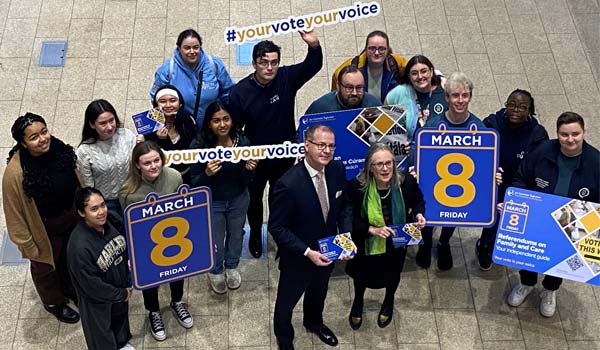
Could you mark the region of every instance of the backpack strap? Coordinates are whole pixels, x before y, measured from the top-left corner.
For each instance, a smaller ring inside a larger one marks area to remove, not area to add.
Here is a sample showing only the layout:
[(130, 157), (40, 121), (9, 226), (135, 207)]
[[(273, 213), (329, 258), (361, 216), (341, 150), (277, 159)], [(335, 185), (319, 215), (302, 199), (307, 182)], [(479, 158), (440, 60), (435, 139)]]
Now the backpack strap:
[(168, 82), (170, 85), (173, 76), (174, 62), (174, 61), (171, 57), (169, 65), (168, 77), (167, 75)]
[(215, 65), (212, 55), (208, 54), (206, 54), (208, 60), (214, 74), (217, 79), (218, 79), (216, 63)]
[(358, 67), (359, 61), (359, 56), (361, 55), (358, 55), (354, 57), (351, 61), (350, 65), (357, 67)]
[(392, 55), (391, 54), (387, 56), (386, 60), (392, 74), (392, 75), (396, 81), (400, 81), (400, 73), (397, 62), (396, 61)]

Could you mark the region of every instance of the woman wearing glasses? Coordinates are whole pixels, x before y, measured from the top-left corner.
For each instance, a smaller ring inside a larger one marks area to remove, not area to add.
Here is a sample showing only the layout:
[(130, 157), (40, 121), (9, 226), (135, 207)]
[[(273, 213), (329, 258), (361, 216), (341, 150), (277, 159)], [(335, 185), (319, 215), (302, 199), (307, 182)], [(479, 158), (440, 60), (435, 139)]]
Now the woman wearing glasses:
[(426, 223), (424, 215), (425, 205), (422, 194), (413, 176), (403, 174), (397, 169), (391, 147), (382, 143), (376, 143), (370, 147), (366, 155), (365, 166), (354, 181), (351, 193), (353, 216), (352, 237), (357, 247), (357, 254), (354, 259), (348, 261), (346, 271), (353, 280), (355, 294), (349, 317), (349, 322), (352, 329), (359, 329), (362, 323), (362, 313), (366, 288), (380, 289), (385, 287), (386, 293), (377, 320), (377, 325), (382, 329), (392, 322), (394, 303), (394, 296), (400, 282), (400, 278), (406, 254), (406, 246), (395, 248), (392, 243), (393, 230), (389, 225), (402, 225), (409, 222), (416, 222), (419, 227), (424, 227)]
[(365, 47), (360, 54), (343, 62), (334, 72), (332, 76), (331, 90), (336, 91), (338, 83), (338, 75), (341, 69), (346, 66), (351, 65), (358, 67), (361, 71), (365, 79), (365, 90), (376, 97), (379, 101), (383, 102), (389, 91), (399, 84), (400, 76), (406, 65), (406, 59), (398, 54), (392, 53), (392, 49), (389, 45), (389, 37), (385, 32), (377, 30), (368, 34), (366, 41)]
[[(219, 99), (224, 102), (228, 102), (229, 92), (234, 83), (223, 63), (218, 57), (207, 54), (202, 48), (202, 38), (194, 29), (186, 29), (178, 36), (172, 58), (166, 61), (157, 69), (153, 86), (150, 91), (150, 97), (152, 101), (156, 100), (155, 96), (158, 89), (163, 86), (169, 84), (176, 86), (186, 103), (184, 107), (186, 115), (191, 115), (195, 118), (197, 125), (201, 125), (207, 104)], [(200, 84), (202, 91), (197, 91)], [(202, 82), (198, 83), (201, 75)], [(196, 98), (200, 93), (200, 100)]]
[[(509, 95), (504, 108), (489, 116), (483, 120), (486, 127), (496, 129), (500, 135), (500, 166), (503, 170), (503, 177), (505, 181), (499, 186), (499, 202), (503, 202), (506, 188), (510, 186), (520, 163), (526, 154), (533, 150), (542, 142), (549, 139), (547, 131), (535, 118), (535, 109), (534, 100), (529, 91), (517, 89)], [(480, 239), (476, 242), (476, 251), (480, 269), (484, 271), (491, 269), (492, 259), (491, 258), (499, 220), (496, 220), (495, 225), (489, 228), (483, 228)]]

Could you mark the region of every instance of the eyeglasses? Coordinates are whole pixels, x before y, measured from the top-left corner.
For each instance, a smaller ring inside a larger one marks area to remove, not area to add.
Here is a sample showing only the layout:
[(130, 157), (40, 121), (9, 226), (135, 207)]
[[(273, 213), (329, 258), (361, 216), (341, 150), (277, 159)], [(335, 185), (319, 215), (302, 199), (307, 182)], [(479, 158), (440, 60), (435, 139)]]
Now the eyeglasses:
[(364, 91), (364, 85), (352, 86), (354, 85), (347, 85), (340, 82), (340, 85), (345, 89), (343, 90), (347, 93), (352, 93), (355, 89), (357, 93), (360, 93)]
[(424, 69), (411, 71), (409, 73), (411, 77), (417, 77), (420, 75), (426, 75), (432, 70), (429, 68), (422, 68)]
[(529, 106), (525, 105), (517, 105), (513, 103), (505, 103), (505, 107), (514, 111), (520, 112), (524, 112), (529, 110)]
[(377, 52), (384, 53), (388, 51), (387, 47), (379, 46), (380, 47), (373, 46), (369, 46), (368, 45), (367, 50), (369, 53), (373, 53)]
[(279, 65), (279, 60), (269, 61), (264, 61), (260, 60), (262, 61), (257, 61), (256, 64), (261, 68), (266, 68), (270, 65), (273, 68), (277, 68)]
[(326, 149), (327, 148), (332, 151), (335, 151), (336, 147), (336, 145), (334, 144), (316, 143), (314, 141), (310, 140), (305, 140), (312, 144), (316, 146), (319, 151), (322, 151)]
[(373, 163), (372, 164), (373, 167), (380, 170), (384, 168), (384, 166), (389, 169), (390, 167), (391, 169), (394, 163), (390, 159), (389, 161)]

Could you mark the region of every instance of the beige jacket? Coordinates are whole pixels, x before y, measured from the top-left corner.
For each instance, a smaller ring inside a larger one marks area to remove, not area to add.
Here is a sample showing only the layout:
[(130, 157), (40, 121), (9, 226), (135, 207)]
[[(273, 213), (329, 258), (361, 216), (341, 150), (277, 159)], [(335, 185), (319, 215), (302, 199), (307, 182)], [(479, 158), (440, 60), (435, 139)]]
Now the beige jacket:
[(19, 153), (17, 152), (8, 163), (3, 176), (2, 183), (2, 192), (3, 206), (9, 237), (18, 247), (24, 259), (25, 258), (54, 266), (54, 261), (51, 244), (40, 215), (35, 204), (34, 200), (26, 195), (22, 185), (23, 175)]

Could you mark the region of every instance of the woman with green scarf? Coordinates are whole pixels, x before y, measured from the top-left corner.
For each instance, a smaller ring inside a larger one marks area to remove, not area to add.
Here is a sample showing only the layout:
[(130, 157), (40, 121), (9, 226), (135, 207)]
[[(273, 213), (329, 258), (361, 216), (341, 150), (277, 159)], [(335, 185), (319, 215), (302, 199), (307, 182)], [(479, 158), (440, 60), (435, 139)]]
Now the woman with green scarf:
[(353, 210), (353, 222), (352, 237), (357, 247), (357, 255), (347, 263), (346, 273), (353, 278), (355, 295), (349, 317), (349, 322), (352, 329), (359, 329), (362, 323), (362, 313), (366, 288), (378, 289), (386, 288), (385, 297), (377, 321), (378, 327), (383, 328), (392, 323), (394, 295), (399, 285), (406, 253), (406, 246), (395, 248), (392, 243), (393, 229), (387, 226), (415, 222), (421, 228), (427, 224), (424, 216), (425, 204), (422, 194), (414, 178), (403, 174), (397, 169), (392, 150), (387, 144), (377, 143), (370, 147), (366, 155), (365, 165), (353, 183), (351, 194)]

